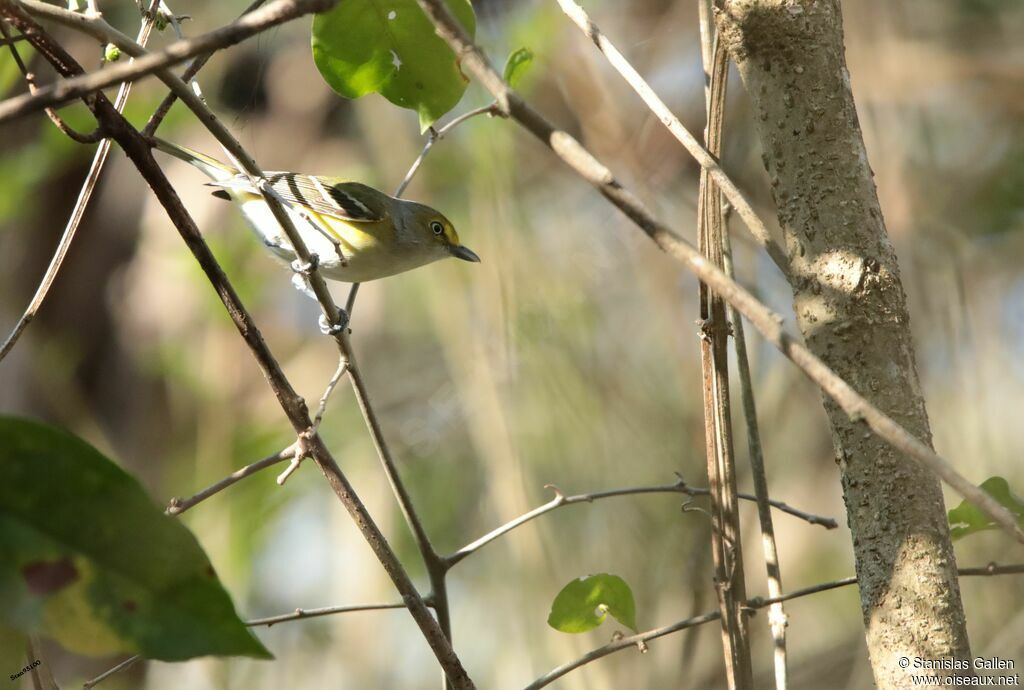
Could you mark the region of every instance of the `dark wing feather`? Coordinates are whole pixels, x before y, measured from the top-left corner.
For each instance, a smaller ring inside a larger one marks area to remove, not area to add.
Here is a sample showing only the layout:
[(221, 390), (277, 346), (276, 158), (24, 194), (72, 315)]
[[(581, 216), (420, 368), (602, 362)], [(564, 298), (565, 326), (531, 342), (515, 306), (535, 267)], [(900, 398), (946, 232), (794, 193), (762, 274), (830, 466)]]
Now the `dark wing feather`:
[(385, 214), (378, 203), (374, 204), (376, 193), (372, 189), (361, 184), (352, 182), (337, 183), (331, 180), (293, 173), (268, 173), (267, 178), (273, 189), (290, 202), (306, 206), (321, 214), (357, 222), (373, 222), (382, 220)]

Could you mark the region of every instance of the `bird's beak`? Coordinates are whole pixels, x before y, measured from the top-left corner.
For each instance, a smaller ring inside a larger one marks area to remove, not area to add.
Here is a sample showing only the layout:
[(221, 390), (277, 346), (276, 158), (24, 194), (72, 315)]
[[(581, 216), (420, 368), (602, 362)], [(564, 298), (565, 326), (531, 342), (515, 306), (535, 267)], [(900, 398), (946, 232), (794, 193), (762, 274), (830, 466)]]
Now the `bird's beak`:
[(451, 246), (451, 254), (455, 257), (462, 260), (472, 262), (480, 262), (481, 260), (477, 254), (468, 248), (462, 245)]

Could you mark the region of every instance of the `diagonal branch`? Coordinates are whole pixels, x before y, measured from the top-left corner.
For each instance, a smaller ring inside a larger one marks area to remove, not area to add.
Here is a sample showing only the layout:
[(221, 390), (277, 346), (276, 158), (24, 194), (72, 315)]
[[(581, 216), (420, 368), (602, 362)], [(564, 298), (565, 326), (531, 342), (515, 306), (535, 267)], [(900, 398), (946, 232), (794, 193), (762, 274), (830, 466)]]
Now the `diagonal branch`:
[(502, 111), (551, 149), (557, 156), (627, 216), (661, 249), (683, 265), (733, 306), (774, 346), (797, 366), (853, 419), (863, 422), (867, 428), (898, 450), (913, 457), (937, 475), (961, 496), (975, 505), (1016, 540), (1024, 545), (1024, 533), (1011, 514), (988, 494), (961, 475), (948, 460), (940, 456), (891, 418), (869, 402), (782, 327), (783, 319), (720, 269), (709, 264), (691, 244), (653, 216), (638, 198), (619, 183), (610, 170), (567, 132), (557, 129), (504, 82), (483, 53), (472, 41), (440, 0), (416, 0), (434, 24), (438, 34), (453, 48), (464, 70), (476, 78), (494, 97)]
[(219, 481), (188, 498), (183, 499), (175, 497), (170, 500), (164, 513), (174, 516), (180, 515), (205, 500), (231, 486), (239, 481), (264, 469), (295, 457), (299, 451), (299, 443), (294, 443), (288, 447), (267, 457), (241, 468)]
[(652, 88), (591, 20), (582, 7), (572, 0), (557, 0), (564, 13), (591, 39), (612, 65), (671, 133), (686, 149), (714, 181), (732, 204), (756, 240), (765, 250), (782, 273), (788, 277), (789, 262), (784, 251), (772, 237), (764, 223), (736, 185), (720, 166), (717, 153), (710, 152), (693, 136)]
[[(116, 111), (102, 94), (90, 94), (83, 99), (103, 126), (124, 151), (150, 186), (214, 287), (233, 321), (261, 368), (293, 428), (347, 510), (394, 584), (436, 657), (455, 687), (469, 689), (474, 687), (460, 661), (396, 556), (328, 449), (315, 431), (304, 401), (296, 393), (267, 346), (249, 314), (204, 240), (190, 215), (154, 160), (148, 142)], [(11, 0), (0, 0), (0, 15), (11, 21), (63, 76), (82, 74), (80, 65), (36, 23)]]

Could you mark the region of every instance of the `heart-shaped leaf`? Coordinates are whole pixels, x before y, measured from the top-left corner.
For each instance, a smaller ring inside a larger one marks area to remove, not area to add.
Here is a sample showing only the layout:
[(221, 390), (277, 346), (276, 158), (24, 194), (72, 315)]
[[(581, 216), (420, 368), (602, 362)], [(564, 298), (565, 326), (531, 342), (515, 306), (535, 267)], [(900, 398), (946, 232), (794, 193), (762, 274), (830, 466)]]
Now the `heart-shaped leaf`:
[(554, 599), (548, 619), (548, 625), (560, 631), (570, 633), (578, 633), (591, 630), (599, 626), (609, 614), (633, 631), (637, 631), (634, 597), (630, 587), (621, 577), (609, 574), (598, 574), (576, 579), (567, 584)]

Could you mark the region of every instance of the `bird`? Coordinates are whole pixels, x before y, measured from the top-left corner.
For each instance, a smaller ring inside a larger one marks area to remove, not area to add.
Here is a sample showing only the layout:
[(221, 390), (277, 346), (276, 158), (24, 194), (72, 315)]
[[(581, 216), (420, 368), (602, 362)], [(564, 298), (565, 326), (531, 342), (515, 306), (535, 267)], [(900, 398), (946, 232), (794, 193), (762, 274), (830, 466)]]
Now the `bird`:
[[(325, 278), (348, 283), (361, 283), (391, 276), (449, 257), (479, 263), (479, 256), (461, 243), (452, 222), (440, 212), (424, 204), (391, 196), (370, 186), (341, 178), (284, 172), (266, 172), (265, 179), (290, 216), (296, 229), (314, 258), (312, 265), (303, 265), (260, 191), (251, 179), (236, 167), (158, 137), (152, 137), (155, 148), (196, 167), (210, 178), (208, 185), (217, 188), (213, 195), (236, 203), (250, 226), (272, 254), (292, 267), (298, 277), (315, 266)], [(305, 280), (296, 282), (301, 288)]]

